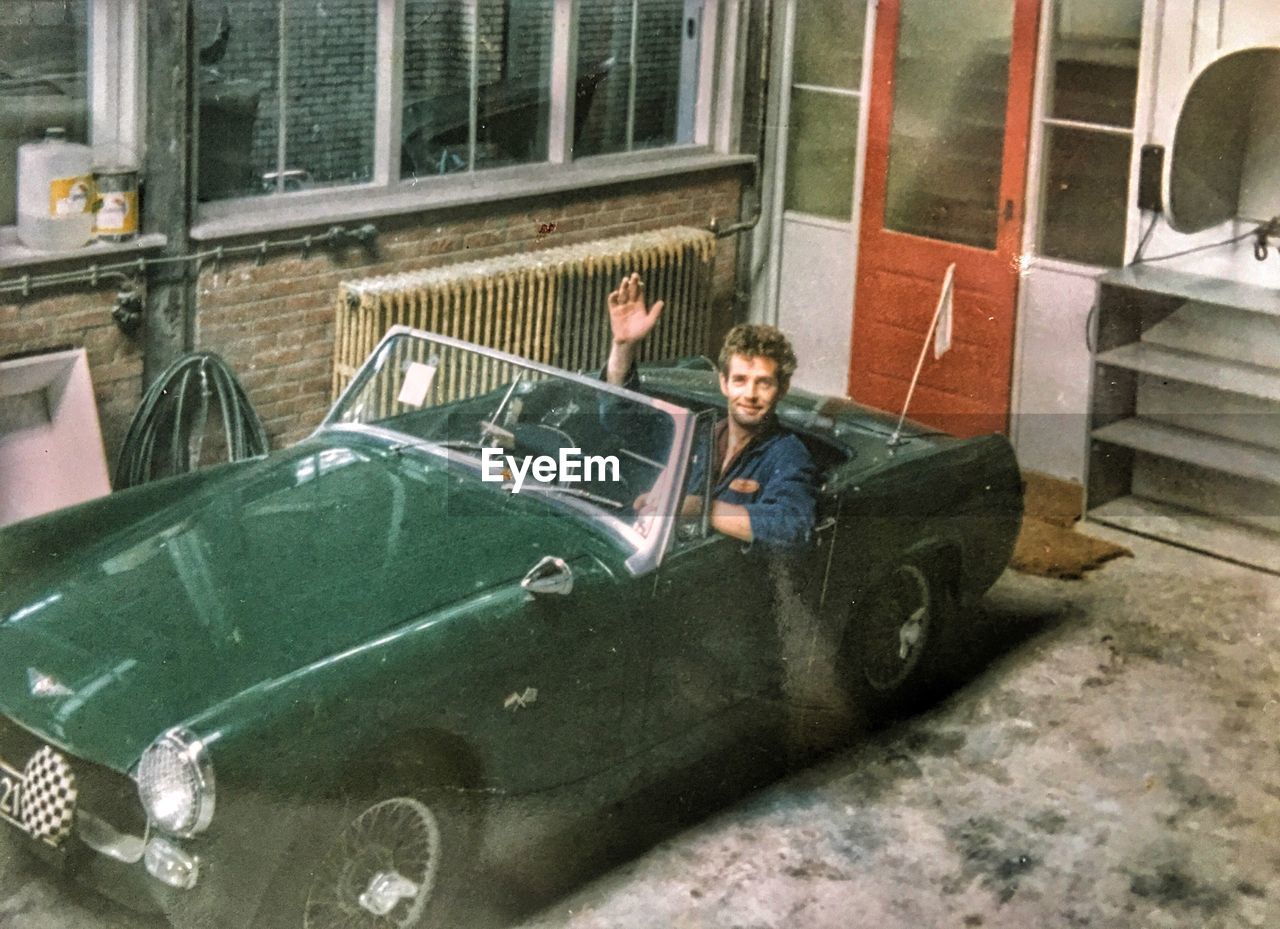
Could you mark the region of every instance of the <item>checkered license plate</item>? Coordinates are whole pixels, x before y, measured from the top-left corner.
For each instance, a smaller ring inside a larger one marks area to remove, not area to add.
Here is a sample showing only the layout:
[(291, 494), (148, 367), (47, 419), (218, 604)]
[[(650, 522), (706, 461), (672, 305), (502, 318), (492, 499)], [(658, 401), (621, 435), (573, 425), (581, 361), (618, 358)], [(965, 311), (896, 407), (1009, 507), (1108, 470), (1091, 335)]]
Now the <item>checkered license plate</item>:
[(78, 792), (76, 777), (67, 760), (50, 746), (43, 746), (31, 756), (21, 774), (6, 764), (0, 763), (0, 814), (32, 837), (56, 847), (72, 832)]
[(16, 771), (0, 760), (0, 818), (9, 822), (26, 832), (27, 831), (21, 820), (21, 798), (23, 778), (20, 772)]

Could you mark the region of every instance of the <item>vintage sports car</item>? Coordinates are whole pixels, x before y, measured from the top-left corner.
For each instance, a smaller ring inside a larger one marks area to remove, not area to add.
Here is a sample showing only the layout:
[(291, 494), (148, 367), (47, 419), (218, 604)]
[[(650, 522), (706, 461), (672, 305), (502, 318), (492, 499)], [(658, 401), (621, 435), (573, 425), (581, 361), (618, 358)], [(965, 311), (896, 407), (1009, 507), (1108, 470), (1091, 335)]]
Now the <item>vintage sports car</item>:
[(999, 436), (962, 440), (911, 429), (891, 447), (892, 421), (851, 404), (792, 391), (778, 413), (812, 450), (825, 475), (813, 544), (779, 558), (708, 531), (705, 488), (687, 487), (725, 406), (705, 360), (641, 368), (642, 394), (444, 337), (398, 327), (386, 336), (313, 436), (279, 453), (149, 484), (9, 527), (0, 536), (0, 841), (26, 848), (121, 902), (164, 912), (176, 926), (443, 926), (464, 907), (501, 898), (505, 886), (589, 837), (631, 797), (662, 796), (689, 771), (729, 772), (777, 754), (796, 709), (795, 687), (826, 666), (849, 700), (890, 707), (921, 692), (939, 671), (949, 633), (1004, 568), (1021, 518), (1021, 481), (1009, 443)]

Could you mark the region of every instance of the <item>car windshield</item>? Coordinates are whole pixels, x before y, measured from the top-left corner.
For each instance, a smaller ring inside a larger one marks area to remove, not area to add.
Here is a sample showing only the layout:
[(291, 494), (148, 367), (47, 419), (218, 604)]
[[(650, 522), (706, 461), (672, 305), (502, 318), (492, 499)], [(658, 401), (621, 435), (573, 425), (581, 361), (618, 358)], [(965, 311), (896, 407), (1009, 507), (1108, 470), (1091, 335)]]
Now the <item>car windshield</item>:
[[(585, 515), (597, 517), (636, 550), (651, 548), (669, 520), (692, 428), (691, 414), (677, 406), (612, 387), (602, 382), (445, 337), (404, 329), (392, 331), (365, 363), (326, 420), (325, 427), (377, 429), (402, 449), (420, 449), (450, 458), (502, 492), (541, 495)], [(634, 505), (642, 494), (646, 498), (639, 512)]]

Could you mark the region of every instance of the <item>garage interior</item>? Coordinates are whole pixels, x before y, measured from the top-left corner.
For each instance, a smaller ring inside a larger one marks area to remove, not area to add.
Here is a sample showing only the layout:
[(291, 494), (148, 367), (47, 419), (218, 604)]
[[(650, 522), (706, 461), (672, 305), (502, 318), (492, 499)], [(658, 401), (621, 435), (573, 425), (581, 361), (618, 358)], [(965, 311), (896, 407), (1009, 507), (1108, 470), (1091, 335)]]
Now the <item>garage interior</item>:
[[(734, 322), (772, 322), (792, 334), (801, 363), (796, 386), (901, 413), (951, 434), (1007, 434), (1028, 480), (1028, 518), (1011, 566), (971, 616), (953, 687), (909, 714), (851, 727), (751, 792), (661, 819), (618, 860), (597, 861), (551, 901), (499, 915), (524, 927), (1042, 926), (1261, 927), (1280, 925), (1280, 393), (1280, 11), (1264, 0), (393, 0), (361, 4), (295, 0), (22, 0), (0, 10), (0, 526), (148, 481), (291, 445), (310, 434), (387, 325), (406, 322), (579, 370), (599, 365), (606, 344), (602, 320), (588, 315), (627, 267), (644, 267), (673, 306), (652, 357), (711, 354)], [(137, 217), (67, 247), (35, 248), (22, 211), (20, 151), (57, 126), (91, 158), (101, 198), (119, 190)], [(0, 853), (0, 926), (22, 929), (153, 925), (25, 859)], [(198, 352), (226, 363), (243, 403), (211, 403), (169, 451), (139, 460), (132, 425), (160, 379)], [(554, 267), (564, 299), (537, 310), (561, 336), (533, 341), (486, 282)], [(911, 377), (947, 265), (956, 265), (955, 347)], [(402, 318), (386, 281), (414, 293), (466, 292), (467, 314)]]

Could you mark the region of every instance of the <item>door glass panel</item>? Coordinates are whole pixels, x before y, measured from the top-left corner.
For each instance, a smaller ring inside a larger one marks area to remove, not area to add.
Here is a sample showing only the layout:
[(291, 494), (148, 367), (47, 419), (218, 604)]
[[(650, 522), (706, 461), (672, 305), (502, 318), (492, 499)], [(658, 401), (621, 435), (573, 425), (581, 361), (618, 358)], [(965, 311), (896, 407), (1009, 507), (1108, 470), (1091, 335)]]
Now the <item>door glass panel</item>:
[(1013, 17), (1011, 0), (915, 0), (902, 6), (894, 75), (894, 96), (887, 183), (885, 225), (887, 229), (989, 249), (995, 247)]
[(1053, 125), (1049, 130), (1044, 212), (1040, 252), (1044, 255), (1097, 265), (1118, 266), (1123, 264), (1128, 181), (1132, 142), (1129, 137)]
[(859, 101), (856, 96), (797, 88), (792, 91), (786, 172), (785, 209), (823, 216), (842, 221), (851, 221), (852, 211)]
[(792, 79), (796, 83), (856, 90), (860, 86), (866, 15), (866, 1), (850, 3), (827, 3), (801, 2), (796, 4)]
[(1055, 10), (1055, 27), (1052, 48), (1052, 117), (1122, 127), (1133, 126), (1136, 93), (1142, 9), (1141, 0), (1110, 0), (1106, 3), (1061, 0)]

